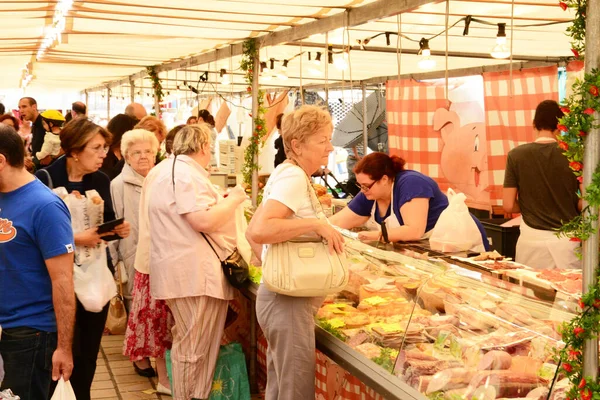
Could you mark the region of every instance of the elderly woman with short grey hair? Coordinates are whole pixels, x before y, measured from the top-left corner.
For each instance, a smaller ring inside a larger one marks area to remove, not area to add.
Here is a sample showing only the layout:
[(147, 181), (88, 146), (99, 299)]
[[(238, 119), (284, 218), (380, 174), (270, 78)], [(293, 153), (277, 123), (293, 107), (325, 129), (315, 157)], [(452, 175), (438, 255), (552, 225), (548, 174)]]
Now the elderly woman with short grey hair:
[(247, 197), (242, 187), (236, 187), (225, 198), (220, 195), (209, 180), (208, 166), (211, 160), (210, 141), (211, 134), (209, 126), (203, 125), (186, 125), (175, 136), (173, 144), (173, 155), (159, 164), (147, 178), (143, 188), (142, 197), (141, 222), (150, 228), (148, 236), (137, 249), (148, 248), (146, 259), (150, 269), (150, 285), (153, 298), (165, 300), (174, 316), (173, 343), (171, 355), (173, 371), (173, 396), (174, 400), (208, 399), (225, 324), (228, 302), (233, 299), (233, 290), (223, 273), (220, 260), (224, 260), (234, 251), (236, 244), (235, 210)]
[(154, 166), (159, 144), (155, 134), (143, 129), (135, 129), (127, 132), (121, 138), (120, 151), (125, 163), (121, 173), (111, 183), (111, 193), (117, 218), (124, 217), (132, 223), (132, 234), (126, 239), (120, 240), (111, 245), (115, 262), (122, 262), (128, 275), (128, 280), (124, 292), (127, 307), (130, 313), (124, 343), (124, 354), (129, 356), (137, 373), (142, 376), (152, 377), (157, 374), (152, 367), (149, 358), (155, 357), (159, 376), (157, 388), (160, 393), (170, 394), (168, 377), (166, 371), (165, 352), (171, 345), (172, 316), (164, 302), (154, 300), (150, 295), (149, 271), (145, 269), (137, 269), (135, 261), (139, 237), (139, 214), (142, 186), (146, 176)]
[[(331, 116), (327, 111), (315, 106), (303, 106), (283, 118), (282, 134), (287, 160), (279, 165), (272, 173), (265, 187), (263, 201), (253, 217), (246, 234), (250, 242), (264, 245), (263, 255), (267, 252), (271, 244), (285, 242), (300, 236), (317, 235), (326, 240), (332, 252), (343, 252), (343, 238), (327, 221), (318, 219), (312, 204), (307, 180), (321, 167), (327, 164), (329, 155), (334, 150), (331, 142), (333, 130)], [(268, 342), (267, 357), (267, 375), (266, 400), (315, 399), (315, 345), (313, 304), (320, 299), (308, 297), (293, 297), (271, 292), (262, 283), (257, 294), (256, 308), (257, 318)]]

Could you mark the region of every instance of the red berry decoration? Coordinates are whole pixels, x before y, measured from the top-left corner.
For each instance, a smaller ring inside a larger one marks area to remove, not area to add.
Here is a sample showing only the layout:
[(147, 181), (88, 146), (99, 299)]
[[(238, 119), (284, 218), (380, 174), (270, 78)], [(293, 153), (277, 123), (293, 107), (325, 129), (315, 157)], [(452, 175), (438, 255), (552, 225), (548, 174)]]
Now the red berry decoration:
[(571, 365), (567, 363), (564, 363), (563, 365), (563, 369), (567, 372), (569, 373), (573, 370)]
[(558, 145), (562, 150), (567, 151), (569, 148), (568, 144), (566, 142), (562, 141), (561, 140), (558, 144)]
[(588, 108), (584, 110), (583, 113), (587, 115), (592, 115), (594, 113), (594, 109), (590, 108)]
[(573, 161), (569, 163), (570, 168), (575, 171), (581, 171), (583, 168), (583, 164), (579, 162), (575, 161)]
[(600, 92), (597, 86), (593, 85), (594, 86), (591, 86), (589, 90), (590, 94), (591, 94), (596, 97), (600, 94)]
[(559, 2), (559, 5), (563, 11), (566, 11), (568, 7), (568, 5), (564, 2)]
[(576, 336), (578, 337), (586, 331), (581, 327), (575, 327), (573, 331)]
[(560, 124), (558, 124), (557, 127), (558, 130), (564, 132), (568, 132), (569, 129), (564, 125)]

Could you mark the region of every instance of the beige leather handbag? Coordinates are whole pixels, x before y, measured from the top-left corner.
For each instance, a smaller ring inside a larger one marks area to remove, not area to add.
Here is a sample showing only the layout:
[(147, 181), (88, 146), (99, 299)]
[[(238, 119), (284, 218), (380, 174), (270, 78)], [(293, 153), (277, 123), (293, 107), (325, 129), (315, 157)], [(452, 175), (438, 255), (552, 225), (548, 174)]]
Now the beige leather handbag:
[[(345, 254), (330, 253), (328, 247), (322, 239), (298, 239), (279, 243), (271, 244), (263, 261), (263, 282), (270, 291), (285, 295), (297, 297), (313, 297), (324, 296), (342, 291), (348, 282), (349, 276)], [(327, 220), (308, 177), (306, 177), (311, 202), (318, 218)]]

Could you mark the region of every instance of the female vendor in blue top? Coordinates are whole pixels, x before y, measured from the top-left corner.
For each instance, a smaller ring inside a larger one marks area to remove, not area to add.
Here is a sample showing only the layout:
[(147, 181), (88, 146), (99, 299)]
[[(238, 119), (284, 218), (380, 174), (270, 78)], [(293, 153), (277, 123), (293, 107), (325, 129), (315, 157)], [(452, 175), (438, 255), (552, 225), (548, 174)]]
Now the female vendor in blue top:
[[(365, 157), (355, 166), (357, 185), (361, 191), (344, 209), (330, 218), (331, 223), (345, 229), (349, 229), (364, 225), (370, 230), (359, 233), (359, 239), (363, 241), (378, 241), (381, 236), (381, 224), (385, 223), (389, 242), (421, 240), (429, 236), (439, 217), (449, 204), (446, 196), (433, 179), (419, 172), (405, 169), (405, 161), (397, 156), (389, 156), (384, 153), (374, 152)], [(481, 233), (484, 246), (487, 251), (489, 246), (484, 228), (477, 219), (473, 217)]]

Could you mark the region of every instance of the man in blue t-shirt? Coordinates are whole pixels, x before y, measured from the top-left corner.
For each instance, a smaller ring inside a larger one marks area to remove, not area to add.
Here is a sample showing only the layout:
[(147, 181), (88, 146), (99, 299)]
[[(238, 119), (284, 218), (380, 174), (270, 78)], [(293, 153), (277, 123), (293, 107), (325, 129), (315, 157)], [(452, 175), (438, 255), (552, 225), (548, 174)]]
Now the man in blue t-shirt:
[(0, 354), (3, 358), (6, 375), (0, 389), (9, 388), (23, 400), (44, 400), (48, 398), (51, 380), (69, 379), (73, 368), (72, 343), (75, 315), (75, 297), (73, 283), (73, 259), (74, 243), (69, 211), (61, 200), (24, 168), (24, 146), (21, 138), (11, 127), (0, 124), (0, 297), (0, 326), (2, 330), (0, 338)]

